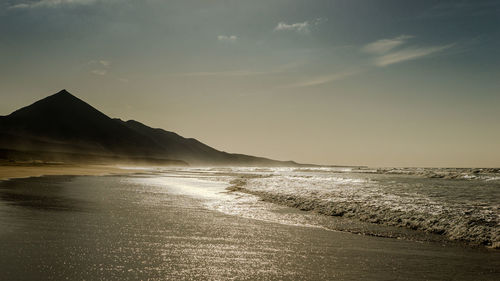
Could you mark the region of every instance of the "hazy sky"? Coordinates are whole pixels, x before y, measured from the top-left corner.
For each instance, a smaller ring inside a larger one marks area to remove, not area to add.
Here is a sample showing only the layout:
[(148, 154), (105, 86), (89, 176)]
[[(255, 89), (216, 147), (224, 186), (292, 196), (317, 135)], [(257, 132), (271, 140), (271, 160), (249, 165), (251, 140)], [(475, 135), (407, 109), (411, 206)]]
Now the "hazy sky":
[(0, 115), (6, 115), (18, 108), (64, 88), (112, 117), (138, 120), (148, 125), (174, 131), (186, 137), (193, 137), (222, 150), (310, 163), (391, 166), (500, 166), (500, 1), (335, 1), (207, 0), (191, 1), (143, 0), (3, 0), (0, 5)]

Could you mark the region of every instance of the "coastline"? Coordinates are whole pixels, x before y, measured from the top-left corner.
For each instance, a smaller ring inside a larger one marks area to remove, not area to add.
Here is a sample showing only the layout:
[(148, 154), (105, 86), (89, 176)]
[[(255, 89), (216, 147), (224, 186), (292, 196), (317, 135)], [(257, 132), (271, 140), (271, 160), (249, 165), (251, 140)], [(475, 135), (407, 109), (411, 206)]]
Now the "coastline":
[[(359, 223), (368, 225), (366, 229), (362, 228), (363, 234), (380, 235), (387, 237), (407, 237), (406, 231), (415, 231), (424, 235), (425, 240), (445, 240), (452, 243), (458, 243), (474, 247), (484, 247), (497, 250), (500, 248), (494, 199), (485, 199), (498, 193), (496, 178), (491, 179), (479, 177), (472, 179), (435, 179), (413, 176), (360, 175), (333, 173), (296, 174), (292, 177), (285, 173), (281, 175), (257, 173), (254, 175), (244, 174), (233, 180), (227, 190), (239, 192), (257, 196), (264, 201), (315, 213), (320, 215), (336, 217), (346, 221), (353, 221), (354, 226)], [(356, 233), (361, 231), (349, 224), (334, 225), (334, 229)], [(406, 184), (406, 189), (393, 184), (398, 181)], [(456, 204), (457, 200), (461, 200), (462, 204)], [(387, 231), (378, 227), (387, 227)]]
[[(294, 194), (276, 194), (271, 191), (249, 189), (245, 187), (249, 175), (245, 175), (243, 178), (237, 177), (231, 181), (225, 189), (228, 192), (239, 192), (257, 196), (263, 201), (304, 211), (311, 211), (319, 215), (341, 217), (346, 221), (337, 222), (333, 229), (341, 231), (372, 236), (423, 241), (431, 241), (441, 243), (455, 243), (470, 247), (483, 247), (498, 250), (500, 246), (494, 236), (495, 231), (489, 232), (473, 232), (474, 236), (463, 236), (464, 231), (460, 232), (461, 237), (454, 237), (442, 229), (451, 229), (446, 219), (436, 221), (444, 221), (441, 225), (434, 223), (432, 229), (423, 224), (421, 219), (418, 224), (407, 226), (415, 214), (399, 215), (393, 219), (401, 218), (407, 225), (397, 224), (390, 220), (392, 217), (373, 220), (377, 213), (369, 212), (363, 213), (363, 209), (357, 209), (356, 216), (349, 213), (345, 214), (347, 208), (341, 204), (315, 204), (312, 199)], [(11, 162), (9, 163), (0, 163), (0, 182), (12, 179), (48, 176), (89, 176), (128, 175), (151, 171), (151, 167), (130, 167), (107, 164), (75, 164), (51, 162)], [(418, 234), (408, 232), (414, 229)], [(380, 228), (388, 228), (383, 230)]]

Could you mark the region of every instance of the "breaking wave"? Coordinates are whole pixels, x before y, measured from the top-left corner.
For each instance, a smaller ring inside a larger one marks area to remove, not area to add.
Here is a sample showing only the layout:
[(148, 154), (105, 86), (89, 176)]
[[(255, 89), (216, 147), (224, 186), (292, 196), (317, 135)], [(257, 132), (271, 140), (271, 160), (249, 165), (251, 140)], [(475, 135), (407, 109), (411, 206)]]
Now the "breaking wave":
[[(261, 197), (263, 200), (329, 216), (340, 216), (370, 223), (408, 228), (442, 235), (451, 240), (463, 241), (471, 244), (491, 246), (495, 248), (500, 248), (500, 181), (496, 170), (457, 170), (403, 169), (371, 170), (365, 169), (361, 172), (356, 168), (339, 168), (291, 168), (247, 169), (233, 168), (232, 173), (239, 173), (238, 177), (232, 181), (232, 185), (229, 190), (244, 192)], [(471, 173), (476, 177), (466, 177)], [(432, 174), (440, 175), (445, 174), (445, 176), (432, 176)]]

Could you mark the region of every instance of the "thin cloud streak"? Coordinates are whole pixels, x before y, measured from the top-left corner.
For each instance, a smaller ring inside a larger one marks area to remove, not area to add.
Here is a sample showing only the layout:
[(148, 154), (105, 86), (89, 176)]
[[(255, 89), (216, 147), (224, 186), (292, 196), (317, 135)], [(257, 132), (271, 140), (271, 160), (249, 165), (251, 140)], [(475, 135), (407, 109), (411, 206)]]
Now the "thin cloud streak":
[(91, 73), (96, 75), (103, 76), (107, 74), (107, 70), (103, 69), (94, 69), (96, 70), (92, 70)]
[(334, 73), (332, 74), (313, 77), (309, 79), (296, 83), (284, 86), (281, 88), (296, 88), (305, 87), (316, 86), (329, 83), (335, 81), (342, 80), (347, 78), (358, 74), (364, 71), (363, 69), (357, 69), (353, 70), (349, 70), (342, 72)]
[(405, 43), (409, 39), (414, 38), (414, 36), (406, 35), (402, 35), (391, 39), (382, 39), (368, 44), (363, 47), (362, 50), (364, 52), (374, 54), (383, 54)]
[(391, 53), (382, 56), (375, 59), (375, 65), (381, 67), (402, 62), (416, 59), (425, 57), (435, 53), (441, 52), (454, 46), (456, 44), (448, 44), (448, 45), (429, 47), (425, 47), (417, 48), (411, 47)]
[(367, 44), (361, 48), (362, 52), (375, 55), (373, 63), (375, 66), (382, 67), (406, 61), (422, 58), (448, 49), (454, 46), (456, 44), (452, 44), (436, 46), (421, 47), (409, 46), (401, 47), (406, 44), (409, 39), (414, 38), (412, 35), (401, 35), (397, 37), (389, 39), (383, 39)]
[(274, 27), (274, 31), (294, 31), (300, 33), (306, 34), (311, 32), (311, 27), (314, 26), (318, 25), (327, 20), (323, 18), (318, 18), (311, 21), (306, 21), (297, 23), (289, 24), (285, 23), (287, 22), (279, 22), (275, 28)]
[(296, 31), (300, 33), (309, 33), (310, 31), (309, 27), (310, 25), (306, 20), (305, 22), (290, 24), (288, 24), (284, 22), (279, 22), (277, 26), (276, 26), (274, 30), (277, 31)]
[(57, 7), (63, 5), (87, 5), (92, 4), (96, 2), (96, 0), (39, 0), (41, 1), (22, 3), (16, 4), (9, 7), (11, 9), (25, 9), (36, 8), (45, 7), (52, 8)]
[(217, 38), (217, 40), (224, 42), (226, 42), (233, 43), (237, 41), (238, 37), (235, 35), (218, 35)]
[(102, 60), (92, 60), (87, 63), (89, 65), (99, 65), (105, 67), (110, 67), (111, 65), (111, 61), (107, 60), (100, 59)]
[(205, 72), (193, 72), (176, 74), (176, 76), (193, 77), (200, 76), (198, 77), (207, 76), (244, 76), (259, 75), (268, 74), (272, 72), (268, 72), (262, 71), (263, 72), (255, 71), (237, 70), (235, 71), (217, 71), (209, 72), (211, 71)]
[(260, 71), (246, 70), (221, 71), (192, 72), (179, 73), (174, 76), (190, 77), (217, 76), (224, 76), (228, 77), (245, 76), (266, 75), (275, 74), (279, 74), (291, 72), (300, 65), (303, 64), (300, 62), (294, 62), (278, 66), (273, 69)]

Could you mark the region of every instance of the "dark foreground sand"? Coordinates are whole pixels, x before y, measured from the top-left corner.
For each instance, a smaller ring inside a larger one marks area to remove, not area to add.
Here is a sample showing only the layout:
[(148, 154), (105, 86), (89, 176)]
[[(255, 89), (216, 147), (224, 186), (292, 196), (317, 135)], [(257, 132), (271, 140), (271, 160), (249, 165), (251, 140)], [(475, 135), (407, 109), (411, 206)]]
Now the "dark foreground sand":
[(428, 243), (424, 243), (335, 232), (317, 228), (292, 226), (233, 216), (206, 209), (201, 200), (171, 192), (170, 186), (147, 186), (140, 184), (142, 175), (125, 176), (83, 177), (46, 177), (0, 181), (0, 280), (497, 280), (500, 275), (500, 256), (498, 251)]

